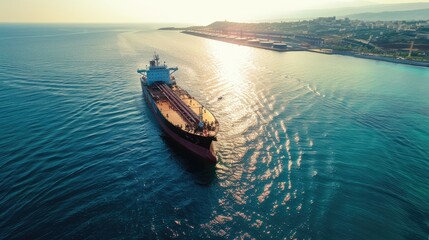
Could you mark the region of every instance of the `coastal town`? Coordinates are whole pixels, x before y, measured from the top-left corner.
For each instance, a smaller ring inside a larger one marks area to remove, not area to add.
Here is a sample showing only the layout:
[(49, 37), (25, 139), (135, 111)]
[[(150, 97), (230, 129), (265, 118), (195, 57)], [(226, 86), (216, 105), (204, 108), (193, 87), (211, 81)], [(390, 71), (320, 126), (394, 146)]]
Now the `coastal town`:
[(207, 26), (181, 29), (185, 33), (223, 41), (278, 51), (310, 51), (328, 54), (335, 54), (352, 55), (358, 57), (424, 66), (429, 66), (429, 20), (423, 21), (372, 21), (352, 20), (348, 18), (338, 19), (334, 17), (321, 17), (316, 19), (291, 22), (253, 23), (240, 23), (224, 21), (215, 22)]

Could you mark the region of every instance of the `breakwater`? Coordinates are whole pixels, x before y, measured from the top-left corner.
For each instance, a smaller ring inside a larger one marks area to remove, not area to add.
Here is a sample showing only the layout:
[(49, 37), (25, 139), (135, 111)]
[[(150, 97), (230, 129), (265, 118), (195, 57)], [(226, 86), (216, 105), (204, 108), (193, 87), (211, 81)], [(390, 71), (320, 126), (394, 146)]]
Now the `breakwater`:
[(212, 39), (240, 45), (259, 48), (267, 50), (275, 51), (279, 52), (294, 51), (307, 51), (307, 49), (300, 46), (296, 44), (284, 42), (285, 41), (274, 41), (269, 38), (256, 38), (240, 37), (233, 35), (229, 35), (198, 31), (194, 31), (186, 30), (181, 33)]
[(360, 58), (369, 59), (383, 61), (395, 63), (411, 65), (425, 67), (429, 67), (429, 62), (422, 62), (404, 59), (399, 59), (391, 57), (384, 56), (372, 55), (358, 53), (346, 51), (334, 51), (331, 53), (340, 55), (351, 56)]

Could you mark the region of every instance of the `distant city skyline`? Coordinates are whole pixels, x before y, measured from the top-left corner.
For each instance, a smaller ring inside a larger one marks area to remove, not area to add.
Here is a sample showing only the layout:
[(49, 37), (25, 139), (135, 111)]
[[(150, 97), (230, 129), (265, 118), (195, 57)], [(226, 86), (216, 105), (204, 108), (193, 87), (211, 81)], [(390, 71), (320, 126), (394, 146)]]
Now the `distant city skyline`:
[(240, 21), (255, 21), (272, 18), (287, 17), (289, 13), (308, 10), (363, 6), (373, 4), (390, 4), (420, 2), (429, 3), (429, 0), (418, 1), (414, 0), (321, 0), (317, 1), (309, 0), (301, 0), (297, 1), (285, 0), (247, 1), (239, 0), (233, 1), (229, 0), (203, 1), (192, 0), (172, 1), (110, 0), (77, 0), (73, 1), (59, 0), (55, 1), (41, 0), (36, 1), (24, 0), (16, 0), (12, 1), (0, 0), (0, 22), (33, 23), (125, 23), (129, 22), (142, 23), (177, 23), (208, 24), (217, 20)]

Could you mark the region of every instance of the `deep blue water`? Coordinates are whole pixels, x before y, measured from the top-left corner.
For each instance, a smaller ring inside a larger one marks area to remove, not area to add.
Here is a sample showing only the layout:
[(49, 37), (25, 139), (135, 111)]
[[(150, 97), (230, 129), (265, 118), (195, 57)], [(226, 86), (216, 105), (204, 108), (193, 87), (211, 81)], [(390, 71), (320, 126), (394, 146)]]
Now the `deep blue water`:
[[(429, 69), (350, 57), (299, 52), (278, 53), (199, 38), (172, 31), (156, 31), (153, 25), (0, 25), (0, 239), (253, 239), (428, 239), (429, 230)], [(217, 117), (221, 125), (217, 144), (219, 163), (214, 167), (206, 166), (190, 158), (166, 141), (143, 100), (136, 70), (145, 66), (155, 50), (171, 66), (179, 66), (176, 78), (179, 84), (208, 107)]]

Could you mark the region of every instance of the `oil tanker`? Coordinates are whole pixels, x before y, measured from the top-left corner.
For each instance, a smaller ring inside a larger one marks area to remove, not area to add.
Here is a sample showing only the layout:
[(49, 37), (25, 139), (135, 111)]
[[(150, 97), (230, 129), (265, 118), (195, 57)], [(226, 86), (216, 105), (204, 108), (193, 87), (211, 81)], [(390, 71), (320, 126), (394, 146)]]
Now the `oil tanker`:
[(213, 141), (216, 141), (216, 136), (219, 130), (219, 124), (214, 115), (186, 91), (177, 85), (175, 77), (172, 74), (178, 70), (178, 68), (168, 68), (164, 61), (161, 65), (159, 55), (155, 53), (152, 59), (146, 69), (138, 69), (137, 71), (141, 76), (140, 80), (144, 98), (166, 136), (179, 146), (192, 154), (196, 157), (210, 163), (216, 163), (217, 160)]

